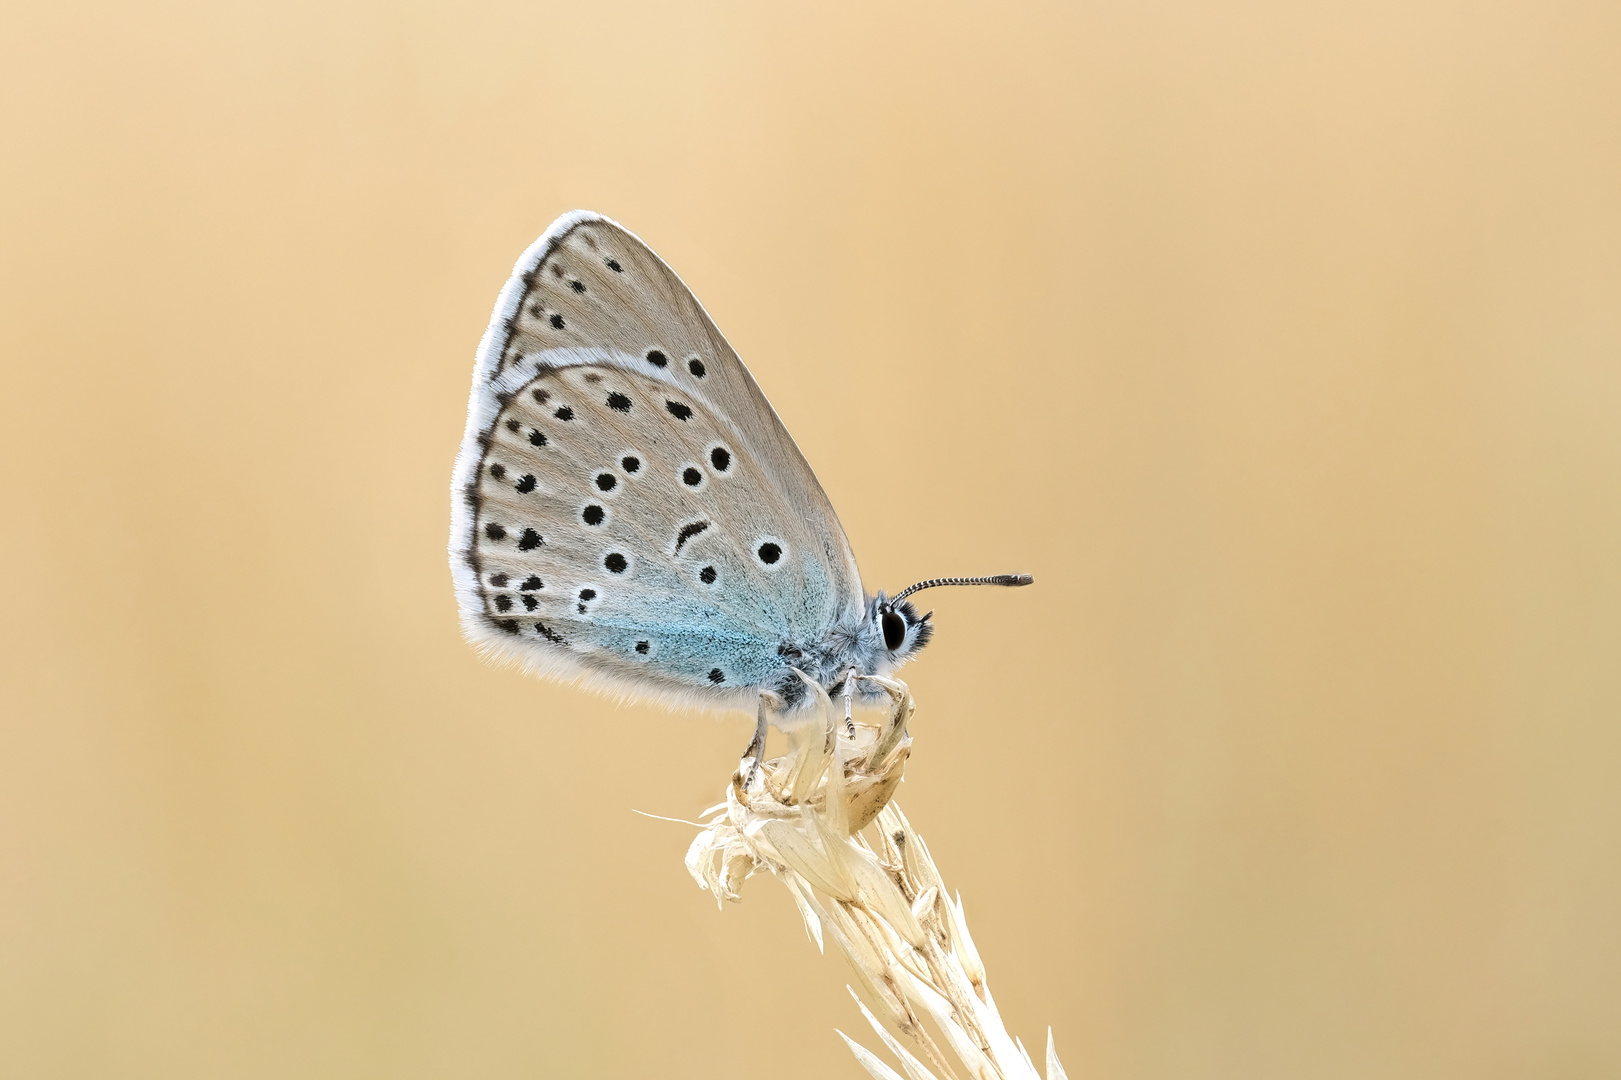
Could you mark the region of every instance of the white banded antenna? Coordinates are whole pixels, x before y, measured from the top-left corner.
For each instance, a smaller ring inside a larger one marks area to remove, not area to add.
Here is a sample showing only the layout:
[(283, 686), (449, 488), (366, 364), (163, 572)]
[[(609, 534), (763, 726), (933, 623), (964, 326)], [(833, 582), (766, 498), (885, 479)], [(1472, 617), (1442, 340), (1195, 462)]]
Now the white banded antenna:
[(1028, 574), (1004, 574), (979, 577), (945, 577), (929, 579), (915, 584), (905, 589), (889, 601), (892, 606), (897, 605), (908, 596), (920, 590), (941, 586), (976, 585), (992, 585), (1013, 587), (1031, 585), (1034, 578)]

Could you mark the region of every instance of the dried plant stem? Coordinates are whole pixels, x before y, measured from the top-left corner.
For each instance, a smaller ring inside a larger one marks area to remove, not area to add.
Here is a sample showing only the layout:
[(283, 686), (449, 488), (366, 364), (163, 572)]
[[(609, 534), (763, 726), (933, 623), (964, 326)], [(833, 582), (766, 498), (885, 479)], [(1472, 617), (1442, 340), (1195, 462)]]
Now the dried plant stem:
[[(923, 841), (892, 800), (912, 745), (906, 727), (915, 707), (904, 683), (864, 676), (889, 694), (894, 707), (882, 726), (858, 726), (853, 737), (844, 732), (843, 718), (820, 687), (807, 680), (825, 721), (790, 731), (788, 752), (750, 774), (746, 763), (735, 773), (725, 802), (706, 812), (707, 825), (690, 847), (685, 863), (697, 882), (719, 900), (738, 901), (742, 882), (765, 870), (789, 887), (810, 936), (821, 949), (829, 935), (853, 966), (857, 1006), (900, 1065), (905, 1076), (840, 1031), (861, 1065), (877, 1080), (1043, 1080), (1022, 1043), (1007, 1034), (987, 985), (985, 972), (968, 930), (961, 899), (950, 895)], [(1044, 1080), (1066, 1080), (1049, 1031)]]

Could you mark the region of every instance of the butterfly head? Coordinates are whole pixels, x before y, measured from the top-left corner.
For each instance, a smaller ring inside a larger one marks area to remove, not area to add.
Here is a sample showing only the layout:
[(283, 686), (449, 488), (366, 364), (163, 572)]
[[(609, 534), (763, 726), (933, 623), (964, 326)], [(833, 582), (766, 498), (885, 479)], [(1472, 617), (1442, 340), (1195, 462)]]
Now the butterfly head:
[(1021, 586), (1032, 583), (1030, 575), (1019, 574), (972, 578), (934, 578), (912, 585), (891, 599), (881, 592), (869, 603), (868, 618), (874, 638), (883, 642), (883, 654), (892, 667), (898, 667), (928, 643), (933, 634), (932, 611), (921, 615), (906, 597), (923, 589), (946, 585), (983, 585)]
[(891, 666), (900, 666), (928, 643), (934, 631), (930, 621), (933, 611), (920, 616), (913, 604), (906, 600), (892, 601), (881, 591), (869, 604), (868, 618), (875, 638), (882, 641), (884, 654)]

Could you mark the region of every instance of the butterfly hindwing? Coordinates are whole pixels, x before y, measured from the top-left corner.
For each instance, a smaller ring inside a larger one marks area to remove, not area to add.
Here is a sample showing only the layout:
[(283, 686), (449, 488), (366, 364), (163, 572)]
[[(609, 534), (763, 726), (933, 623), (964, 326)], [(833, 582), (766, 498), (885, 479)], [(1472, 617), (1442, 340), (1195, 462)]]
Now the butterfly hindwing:
[(463, 623), (469, 636), (550, 675), (578, 676), (642, 696), (743, 705), (781, 663), (782, 643), (815, 636), (860, 608), (863, 596), (850, 549), (827, 498), (757, 386), (685, 286), (637, 238), (603, 218), (576, 215), (561, 220), (518, 266), (481, 347), (467, 434), (457, 466), (458, 503), (451, 537)]

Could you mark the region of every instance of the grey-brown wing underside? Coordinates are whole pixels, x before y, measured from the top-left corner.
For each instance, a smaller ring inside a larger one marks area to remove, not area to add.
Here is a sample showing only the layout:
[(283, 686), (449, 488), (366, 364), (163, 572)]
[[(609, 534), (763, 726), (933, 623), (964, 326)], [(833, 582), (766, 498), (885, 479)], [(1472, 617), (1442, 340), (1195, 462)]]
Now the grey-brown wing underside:
[[(577, 213), (560, 219), (519, 263), (481, 344), (455, 482), (451, 554), (463, 624), (469, 637), (547, 674), (581, 677), (637, 696), (742, 705), (774, 635), (811, 635), (860, 612), (864, 597), (854, 559), (837, 517), (809, 466), (746, 369), (681, 280), (638, 239), (608, 219)], [(710, 563), (686, 564), (704, 549), (730, 574), (722, 587), (689, 578)], [(651, 662), (652, 639), (636, 629), (640, 621), (666, 635), (660, 662)], [(680, 483), (681, 472), (692, 465), (704, 472), (701, 493)], [(637, 569), (622, 577), (600, 561), (616, 553)], [(545, 581), (544, 564), (560, 590), (521, 589), (523, 580)], [(612, 525), (591, 527), (581, 515), (598, 505)], [(768, 543), (788, 554), (768, 567), (759, 556)], [(719, 446), (732, 466), (718, 473), (708, 456)], [(623, 500), (592, 486), (610, 473)], [(639, 476), (623, 470), (626, 456), (647, 458)], [(677, 544), (681, 530), (709, 523)], [(547, 605), (549, 618), (522, 619)]]

